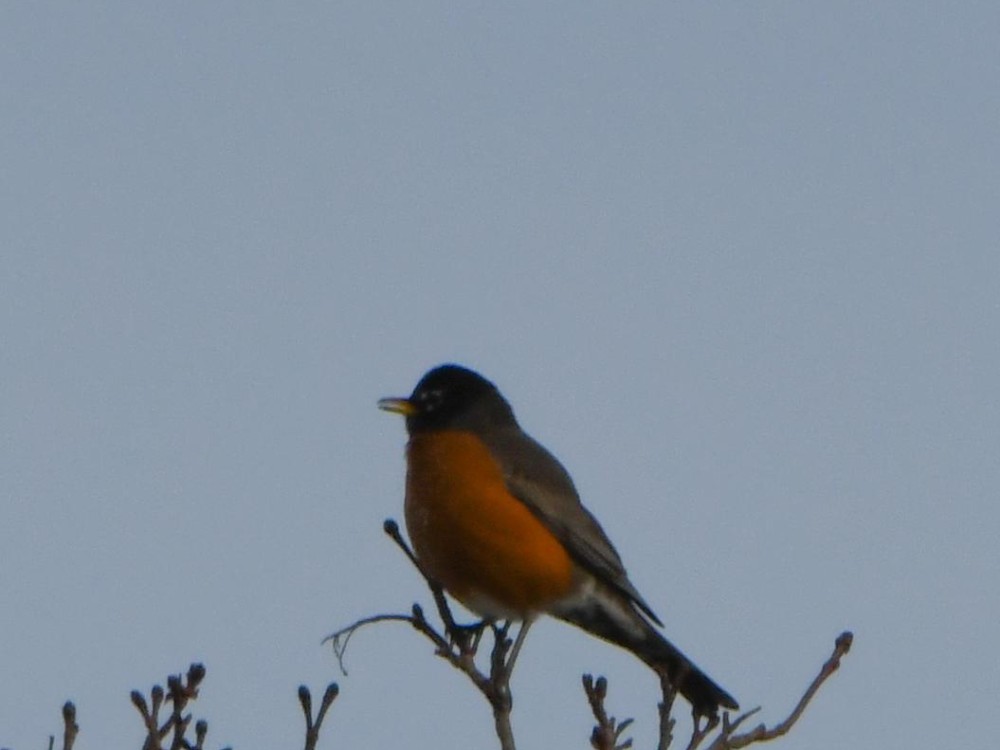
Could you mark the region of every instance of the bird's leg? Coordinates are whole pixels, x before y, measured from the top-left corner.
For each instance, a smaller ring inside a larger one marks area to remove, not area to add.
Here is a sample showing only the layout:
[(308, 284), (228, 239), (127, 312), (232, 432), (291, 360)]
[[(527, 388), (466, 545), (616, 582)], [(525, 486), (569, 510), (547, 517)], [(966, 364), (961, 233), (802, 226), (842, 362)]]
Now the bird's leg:
[(513, 670), (516, 661), (529, 629), (534, 619), (529, 617), (523, 620), (521, 626), (508, 655), (505, 666), (506, 673), (510, 675)]
[(512, 699), (510, 691), (510, 678), (522, 645), (532, 622), (532, 618), (526, 618), (522, 623), (517, 636), (512, 642), (507, 636), (512, 623), (509, 619), (501, 625), (491, 623), (495, 642), (491, 656), (490, 677), (486, 694), (494, 708), (495, 716), (508, 718), (512, 707)]

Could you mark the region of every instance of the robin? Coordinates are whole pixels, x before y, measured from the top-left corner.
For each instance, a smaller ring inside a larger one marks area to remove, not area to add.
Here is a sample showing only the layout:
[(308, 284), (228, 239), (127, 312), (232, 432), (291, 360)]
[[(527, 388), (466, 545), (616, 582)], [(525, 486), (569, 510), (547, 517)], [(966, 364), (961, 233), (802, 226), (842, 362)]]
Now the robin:
[(662, 623), (628, 578), (620, 557), (596, 519), (582, 505), (570, 475), (556, 458), (521, 429), (510, 406), (494, 384), (469, 369), (448, 363), (426, 372), (408, 398), (384, 398), (377, 404), (384, 410), (404, 415), (408, 432), (405, 519), (415, 554), (426, 574), (470, 610), (490, 620), (521, 620), (528, 624), (542, 612), (571, 623), (634, 654), (675, 686), (699, 715), (715, 715), (721, 706), (736, 710), (739, 704), (653, 627)]

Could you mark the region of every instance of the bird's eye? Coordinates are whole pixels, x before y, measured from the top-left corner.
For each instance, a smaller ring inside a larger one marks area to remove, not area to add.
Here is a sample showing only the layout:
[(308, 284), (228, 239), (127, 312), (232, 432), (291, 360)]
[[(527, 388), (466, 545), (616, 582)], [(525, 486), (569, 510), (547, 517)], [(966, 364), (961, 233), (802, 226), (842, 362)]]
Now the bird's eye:
[(427, 412), (431, 412), (438, 408), (444, 399), (444, 392), (439, 389), (431, 389), (420, 393), (418, 397), (421, 404), (422, 411)]

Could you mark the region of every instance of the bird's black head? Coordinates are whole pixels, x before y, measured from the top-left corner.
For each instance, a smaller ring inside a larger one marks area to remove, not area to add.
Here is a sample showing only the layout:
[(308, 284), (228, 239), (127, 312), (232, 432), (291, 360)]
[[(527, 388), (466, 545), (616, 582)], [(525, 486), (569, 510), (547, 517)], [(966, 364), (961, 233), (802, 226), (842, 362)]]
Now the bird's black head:
[(423, 376), (408, 398), (384, 398), (377, 403), (381, 409), (405, 415), (408, 433), (446, 429), (477, 431), (488, 427), (516, 424), (511, 407), (493, 384), (472, 370), (453, 364), (445, 364), (432, 369)]

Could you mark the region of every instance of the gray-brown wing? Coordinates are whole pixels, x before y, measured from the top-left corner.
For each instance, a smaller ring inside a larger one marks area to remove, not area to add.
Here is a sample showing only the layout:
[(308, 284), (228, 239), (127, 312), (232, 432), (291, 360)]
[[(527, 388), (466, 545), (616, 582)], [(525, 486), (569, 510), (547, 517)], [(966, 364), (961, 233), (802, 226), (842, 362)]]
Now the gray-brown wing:
[(508, 487), (559, 539), (578, 563), (598, 578), (623, 594), (656, 623), (663, 625), (629, 580), (620, 557), (596, 520), (582, 504), (571, 478), (559, 461), (541, 445), (515, 426), (509, 429), (491, 430), (488, 436), (483, 436), (495, 457), (500, 461)]

